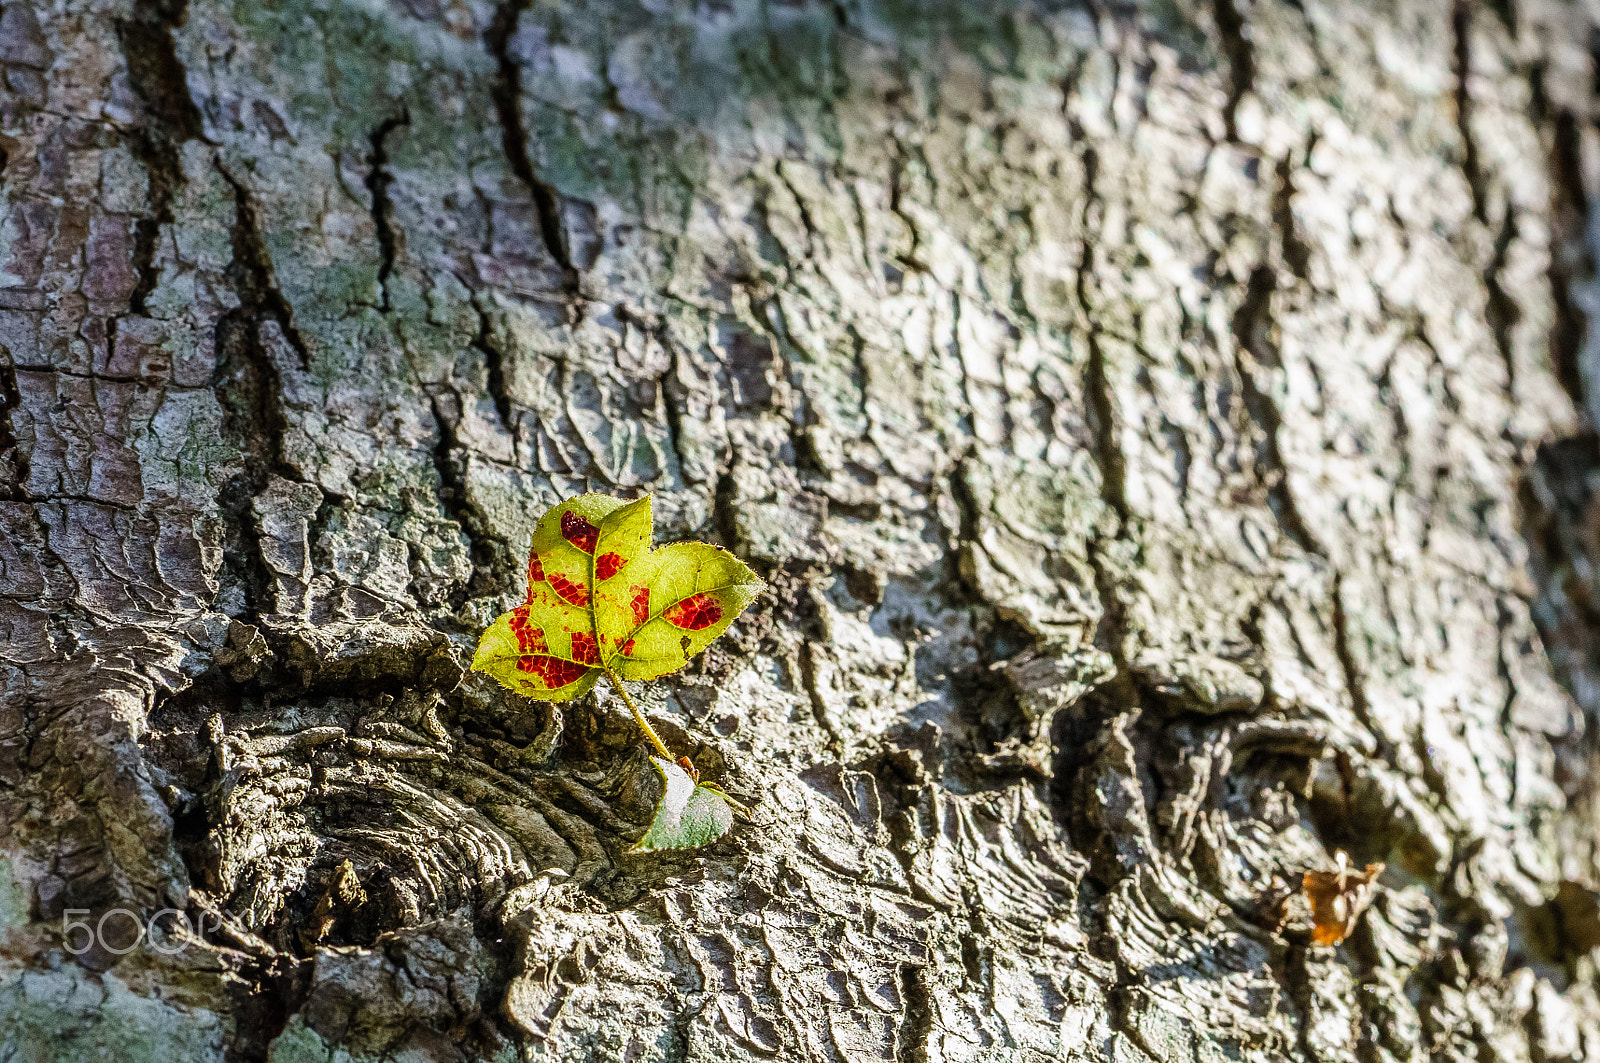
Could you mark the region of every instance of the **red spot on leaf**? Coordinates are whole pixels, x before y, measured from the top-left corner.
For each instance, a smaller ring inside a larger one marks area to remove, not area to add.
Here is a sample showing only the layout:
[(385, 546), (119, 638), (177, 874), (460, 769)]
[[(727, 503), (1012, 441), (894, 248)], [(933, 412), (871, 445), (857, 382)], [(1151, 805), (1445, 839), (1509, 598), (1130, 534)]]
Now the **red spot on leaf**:
[(593, 554), (598, 539), (599, 531), (595, 525), (570, 510), (563, 513), (561, 520), (561, 535), (569, 542), (586, 553)]
[(524, 654), (539, 654), (548, 652), (542, 629), (530, 625), (528, 618), (528, 608), (522, 607), (513, 611), (508, 623), (517, 641), (520, 652)]
[(642, 624), (649, 618), (649, 607), (650, 591), (648, 587), (632, 587), (633, 595), (631, 602), (632, 613), (636, 624)]
[(718, 600), (709, 594), (703, 592), (691, 596), (669, 606), (662, 614), (663, 618), (675, 626), (688, 630), (701, 630), (718, 622), (723, 617), (723, 606)]
[(549, 655), (543, 630), (530, 624), (526, 606), (513, 611), (508, 623), (521, 651), (516, 663), (518, 670), (538, 677), (547, 688), (554, 689), (567, 685), (582, 677), (587, 669), (582, 665)]
[(584, 665), (553, 656), (543, 655), (532, 655), (519, 658), (517, 665), (520, 670), (537, 676), (548, 688), (555, 689), (565, 686), (581, 678), (588, 671)]
[(596, 576), (600, 581), (608, 580), (619, 571), (627, 563), (627, 559), (613, 552), (609, 552), (596, 559)]
[(634, 639), (630, 638), (618, 648), (618, 653), (624, 656), (631, 656), (634, 648)]
[(544, 581), (545, 577), (540, 559), (530, 551), (527, 568), (527, 602), (531, 605), (533, 601), (534, 589), (537, 583)]
[(575, 660), (586, 665), (598, 666), (600, 662), (597, 650), (595, 638), (592, 633), (574, 632), (571, 635), (571, 654)]
[(579, 607), (587, 606), (589, 602), (589, 593), (585, 586), (574, 581), (559, 573), (548, 575), (548, 582), (557, 595), (569, 604)]

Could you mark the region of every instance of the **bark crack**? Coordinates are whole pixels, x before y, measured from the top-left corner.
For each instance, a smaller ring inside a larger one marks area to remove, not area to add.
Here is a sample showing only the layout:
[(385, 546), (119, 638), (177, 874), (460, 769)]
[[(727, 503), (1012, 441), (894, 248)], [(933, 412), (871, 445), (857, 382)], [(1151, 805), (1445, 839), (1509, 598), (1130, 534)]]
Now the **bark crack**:
[(1221, 46), (1229, 61), (1230, 73), (1227, 97), (1221, 111), (1227, 140), (1234, 143), (1238, 142), (1236, 119), (1237, 108), (1244, 95), (1252, 89), (1255, 72), (1253, 46), (1247, 33), (1246, 21), (1234, 0), (1214, 0), (1215, 19), (1221, 38)]
[[(806, 258), (812, 258), (820, 235), (804, 199), (789, 177), (784, 164), (780, 162), (773, 169), (779, 181), (795, 201), (798, 215), (807, 236)], [(825, 252), (827, 244), (823, 240)]]
[(1512, 336), (1512, 330), (1521, 318), (1521, 310), (1500, 281), (1501, 273), (1506, 263), (1510, 246), (1517, 235), (1517, 227), (1514, 214), (1509, 209), (1496, 237), (1490, 264), (1482, 271), (1486, 293), (1485, 319), (1491, 331), (1495, 347), (1504, 365), (1507, 379), (1506, 388), (1508, 395), (1515, 397), (1517, 374)]
[(1476, 139), (1471, 130), (1473, 103), (1468, 83), (1471, 72), (1471, 5), (1469, 0), (1455, 0), (1452, 15), (1452, 29), (1454, 37), (1453, 59), (1456, 77), (1455, 96), (1457, 125), (1462, 142), (1462, 153), (1461, 169), (1469, 187), (1473, 203), (1473, 212), (1480, 222), (1488, 224), (1486, 179), (1482, 169)]
[(1088, 359), (1085, 374), (1085, 393), (1087, 409), (1101, 471), (1101, 498), (1117, 516), (1120, 530), (1129, 522), (1129, 511), (1125, 488), (1125, 460), (1116, 436), (1116, 420), (1113, 391), (1107, 376), (1105, 355), (1099, 340), (1098, 328), (1091, 328), (1088, 341)]
[[(512, 566), (510, 544), (494, 533), (481, 511), (470, 502), (465, 461), (456, 455), (461, 446), (457, 430), (459, 418), (446, 410), (439, 394), (434, 392), (430, 394), (430, 405), (438, 430), (438, 439), (432, 453), (433, 464), (440, 480), (439, 496), (445, 511), (467, 537), (472, 570), (467, 586), (452, 595), (452, 605), (458, 609), (469, 598), (496, 594), (509, 585)], [(458, 403), (459, 396), (451, 395)]]
[(488, 388), (502, 425), (512, 438), (514, 456), (519, 456), (520, 442), (514, 404), (507, 386), (504, 363), (504, 354), (492, 341), (492, 325), (490, 315), (474, 297), (473, 304), (478, 317), (479, 328), (470, 345), (483, 356)]
[(1255, 375), (1257, 366), (1275, 366), (1281, 361), (1270, 338), (1270, 302), (1277, 286), (1276, 272), (1269, 266), (1260, 264), (1252, 273), (1247, 284), (1245, 298), (1231, 321), (1235, 342), (1235, 365), (1246, 410), (1262, 431), (1259, 456), (1265, 472), (1257, 472), (1266, 487), (1270, 506), (1281, 528), (1302, 551), (1315, 556), (1326, 556), (1326, 550), (1304, 521), (1289, 485), (1287, 469), (1281, 451), (1282, 415), (1273, 399), (1258, 386)]
[(902, 221), (909, 233), (910, 245), (899, 259), (904, 268), (926, 274), (927, 268), (919, 256), (922, 239), (921, 233), (914, 219), (905, 209), (903, 184), (910, 159), (910, 154), (906, 146), (898, 136), (890, 138), (895, 150), (890, 159), (889, 192), (888, 211)]
[(217, 321), (218, 362), (212, 385), (227, 390), (242, 383), (245, 403), (219, 394), (225, 412), (233, 412), (236, 427), (248, 450), (253, 437), (259, 437), (265, 445), (259, 448), (273, 471), (291, 480), (302, 479), (284, 460), (283, 440), (288, 424), (282, 402), (283, 387), (280, 369), (262, 343), (258, 332), (263, 321), (274, 320), (304, 369), (309, 364), (308, 352), (293, 326), (290, 308), (273, 281), (271, 264), (260, 233), (248, 191), (218, 161), (216, 168), (235, 194), (235, 216), (232, 231), (233, 260), (228, 270), (241, 304)]
[(6, 361), (0, 364), (0, 463), (10, 459), (10, 475), (0, 486), (0, 497), (15, 502), (26, 498), (26, 485), (31, 471), (28, 457), (24, 454), (16, 436), (12, 415), (23, 406), (15, 366), (12, 362), (9, 348), (0, 347), (6, 353)]
[[(1582, 175), (1579, 119), (1565, 107), (1554, 117), (1551, 147), (1551, 214), (1554, 228), (1551, 259), (1548, 275), (1555, 312), (1550, 339), (1551, 358), (1558, 381), (1580, 410), (1585, 409), (1581, 363), (1581, 354), (1586, 328), (1584, 315), (1573, 296), (1574, 285), (1583, 277), (1593, 275), (1595, 267), (1594, 254), (1583, 234), (1590, 207)], [(1535, 90), (1535, 111), (1543, 110), (1542, 71), (1537, 71), (1532, 79)]]
[(927, 1063), (929, 1056), (928, 1048), (936, 1021), (925, 967), (908, 965), (900, 969), (900, 993), (903, 1009), (903, 1017), (895, 1037), (895, 1056), (897, 1063)]
[(260, 230), (254, 206), (248, 189), (218, 161), (215, 168), (235, 193), (235, 222), (232, 235), (234, 259), (230, 268), (241, 303), (239, 311), (255, 319), (271, 319), (278, 324), (286, 341), (297, 355), (301, 369), (309, 368), (310, 358), (306, 347), (293, 323), (293, 310), (277, 286), (271, 259)]
[(398, 127), (409, 125), (409, 113), (403, 109), (401, 113), (387, 119), (374, 129), (370, 136), (371, 151), (370, 160), (371, 168), (365, 184), (371, 195), (370, 212), (375, 226), (380, 254), (380, 262), (377, 278), (380, 291), (380, 310), (386, 314), (392, 309), (388, 281), (393, 270), (396, 254), (395, 235), (391, 221), (392, 205), (388, 197), (388, 190), (394, 178), (388, 167), (387, 137)]
[(227, 554), (219, 580), (236, 585), (244, 594), (242, 617), (257, 618), (271, 597), (276, 578), (264, 556), (253, 510), (254, 499), (265, 489), (270, 475), (304, 483), (304, 476), (285, 459), (284, 439), (290, 425), (284, 408), (282, 371), (261, 338), (263, 323), (274, 321), (304, 370), (309, 362), (308, 352), (293, 326), (291, 309), (274, 282), (272, 268), (248, 190), (217, 160), (214, 168), (234, 192), (235, 213), (231, 234), (233, 258), (227, 270), (240, 304), (220, 317), (215, 327), (216, 365), (210, 382), (223, 413), (223, 428), (244, 454), (244, 470), (221, 490), (218, 507), (244, 544), (244, 550)]
[(268, 1063), (270, 1044), (287, 1026), (292, 1016), (301, 1008), (309, 993), (313, 963), (309, 960), (273, 953), (250, 956), (244, 963), (244, 969), (230, 988), (237, 1010), (236, 1031), (225, 1052), (226, 1063)]
[(136, 221), (133, 264), (138, 280), (130, 299), (130, 312), (145, 317), (147, 300), (160, 280), (154, 257), (161, 227), (173, 222), (172, 200), (174, 191), (184, 183), (179, 152), (182, 143), (202, 137), (202, 118), (187, 90), (185, 69), (176, 54), (172, 32), (185, 21), (187, 0), (135, 0), (130, 18), (117, 21), (117, 31), (123, 50), (129, 84), (146, 108), (148, 119), (135, 130), (129, 141), (130, 150), (144, 167), (148, 177), (150, 216)]
[(1085, 402), (1097, 460), (1101, 473), (1101, 498), (1118, 517), (1119, 535), (1130, 519), (1125, 489), (1125, 459), (1118, 440), (1113, 389), (1108, 378), (1105, 355), (1100, 340), (1100, 329), (1092, 312), (1088, 280), (1094, 269), (1094, 244), (1088, 233), (1092, 214), (1099, 201), (1096, 186), (1099, 160), (1096, 152), (1090, 148), (1083, 155), (1085, 200), (1080, 217), (1082, 246), (1077, 272), (1075, 297), (1086, 322), (1088, 356), (1084, 380)]
[(563, 289), (569, 295), (577, 294), (579, 273), (571, 263), (558, 195), (554, 188), (540, 179), (531, 159), (528, 134), (521, 115), (522, 70), (520, 65), (510, 52), (509, 43), (522, 13), (529, 6), (529, 0), (501, 0), (485, 35), (485, 45), (498, 66), (491, 92), (493, 103), (502, 131), (502, 147), (512, 171), (529, 190), (538, 216), (542, 239), (548, 252), (561, 268)]
[[(1288, 1000), (1295, 1019), (1296, 1043), (1303, 1057), (1309, 1060), (1319, 1058), (1312, 1041), (1315, 990), (1307, 963), (1309, 947), (1302, 942), (1290, 941), (1282, 962), (1274, 965), (1275, 973), (1279, 973), (1288, 992)], [(1363, 998), (1361, 1002), (1364, 1015), (1366, 1011), (1367, 1001)]]
[[(1077, 272), (1075, 294), (1078, 306), (1086, 321), (1088, 357), (1084, 375), (1085, 407), (1096, 460), (1101, 472), (1100, 498), (1118, 519), (1112, 541), (1127, 535), (1131, 516), (1126, 494), (1126, 464), (1117, 435), (1114, 389), (1108, 377), (1105, 353), (1100, 341), (1100, 330), (1092, 311), (1088, 279), (1094, 269), (1094, 244), (1088, 229), (1100, 199), (1096, 188), (1100, 158), (1092, 148), (1084, 152), (1084, 204), (1080, 216), (1082, 247)], [(1120, 708), (1133, 709), (1139, 704), (1123, 646), (1127, 628), (1125, 610), (1111, 566), (1105, 556), (1105, 539), (1096, 535), (1085, 543), (1085, 558), (1092, 573), (1101, 611), (1093, 643), (1111, 656), (1115, 670), (1105, 686), (1111, 698)]]
[(731, 550), (737, 549), (738, 529), (736, 512), (737, 496), (737, 488), (731, 469), (731, 460), (730, 468), (719, 472), (713, 495), (712, 525), (723, 546)]
[[(1299, 234), (1293, 212), (1293, 198), (1296, 192), (1293, 182), (1293, 167), (1290, 157), (1287, 155), (1274, 166), (1276, 183), (1272, 207), (1273, 224), (1277, 230), (1284, 260), (1291, 272), (1297, 279), (1309, 283), (1311, 250)], [(1307, 155), (1315, 143), (1315, 133), (1307, 146)]]

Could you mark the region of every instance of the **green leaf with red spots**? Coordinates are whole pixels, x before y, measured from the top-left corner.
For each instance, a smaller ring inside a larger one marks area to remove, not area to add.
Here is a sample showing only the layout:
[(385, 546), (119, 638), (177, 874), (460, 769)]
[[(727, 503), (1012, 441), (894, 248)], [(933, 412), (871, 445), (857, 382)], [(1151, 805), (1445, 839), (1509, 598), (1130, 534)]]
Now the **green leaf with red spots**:
[(647, 852), (668, 849), (694, 848), (715, 841), (732, 828), (733, 812), (729, 798), (713, 785), (698, 784), (682, 766), (653, 756), (652, 763), (662, 778), (665, 788), (649, 830), (633, 848), (632, 852)]
[(701, 542), (680, 542), (651, 550), (653, 523), (649, 496), (630, 502), (592, 493), (566, 501), (544, 514), (534, 532), (528, 562), (528, 591), (524, 604), (495, 620), (482, 637), (472, 665), (516, 692), (539, 700), (564, 701), (587, 692), (607, 668), (623, 679), (644, 680), (675, 672), (722, 633), (765, 586), (747, 566), (725, 550)]

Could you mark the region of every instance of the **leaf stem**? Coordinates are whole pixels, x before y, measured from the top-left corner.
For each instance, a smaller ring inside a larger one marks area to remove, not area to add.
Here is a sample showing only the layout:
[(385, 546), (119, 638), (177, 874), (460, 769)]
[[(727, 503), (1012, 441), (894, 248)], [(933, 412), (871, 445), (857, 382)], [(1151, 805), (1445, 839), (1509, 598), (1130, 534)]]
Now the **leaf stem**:
[(701, 787), (712, 790), (721, 796), (735, 813), (747, 819), (751, 818), (749, 808), (726, 793), (721, 787), (714, 783), (700, 783)]
[(670, 762), (675, 759), (623, 687), (622, 682), (606, 662), (602, 659), (601, 664), (613, 687), (633, 714), (635, 721), (658, 753), (660, 757)]

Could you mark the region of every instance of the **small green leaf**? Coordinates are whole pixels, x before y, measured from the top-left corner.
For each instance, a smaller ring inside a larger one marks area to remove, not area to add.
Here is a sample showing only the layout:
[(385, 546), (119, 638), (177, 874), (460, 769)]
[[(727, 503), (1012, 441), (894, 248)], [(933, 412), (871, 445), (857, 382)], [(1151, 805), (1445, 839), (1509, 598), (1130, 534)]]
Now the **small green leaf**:
[(650, 759), (666, 785), (651, 826), (632, 851), (637, 852), (693, 848), (714, 842), (731, 828), (734, 816), (728, 798), (718, 789), (708, 785), (698, 785), (678, 764), (654, 756)]

